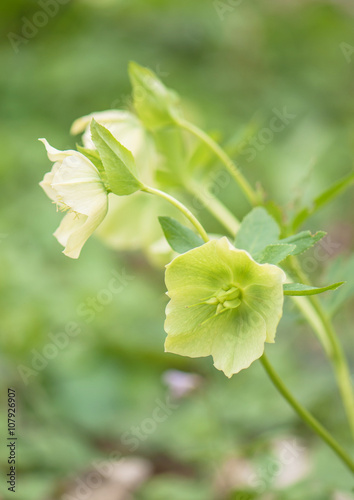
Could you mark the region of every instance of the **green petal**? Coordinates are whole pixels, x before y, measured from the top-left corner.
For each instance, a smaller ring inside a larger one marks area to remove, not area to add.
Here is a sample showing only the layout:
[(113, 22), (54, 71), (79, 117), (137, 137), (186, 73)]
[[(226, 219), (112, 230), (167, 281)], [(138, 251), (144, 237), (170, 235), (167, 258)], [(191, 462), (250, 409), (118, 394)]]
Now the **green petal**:
[(230, 244), (226, 237), (219, 240), (213, 240), (174, 259), (166, 268), (166, 274), (165, 279), (168, 290), (168, 294), (171, 298), (177, 295), (183, 294), (186, 304), (191, 304), (190, 299), (194, 298), (194, 292), (198, 289), (200, 298), (206, 297), (220, 288), (226, 283), (230, 283), (233, 278), (232, 272), (227, 262), (224, 258)]
[[(173, 314), (169, 314), (165, 324), (165, 329), (169, 334), (165, 343), (166, 351), (190, 357), (204, 357), (212, 354), (215, 367), (224, 372), (226, 376), (230, 377), (241, 370), (246, 368), (263, 354), (266, 335), (266, 326), (263, 318), (257, 313), (244, 306), (236, 310), (231, 310), (219, 315), (202, 325), (192, 327), (189, 314), (183, 314), (182, 310), (175, 310)], [(212, 306), (200, 306), (197, 317), (201, 319), (208, 316), (207, 308)], [(180, 328), (170, 328), (173, 322), (179, 322)]]
[(233, 277), (232, 280), (242, 288), (246, 287), (252, 284), (268, 285), (276, 281), (284, 282), (286, 277), (284, 272), (278, 266), (267, 264), (260, 264), (253, 260), (253, 259), (248, 252), (234, 248), (225, 237), (217, 242), (219, 258), (223, 260), (224, 264), (228, 266), (231, 271)]
[(266, 324), (266, 342), (273, 343), (275, 339), (276, 329), (281, 318), (282, 314), (284, 298), (282, 291), (282, 277), (274, 275), (268, 279), (270, 280), (269, 285), (250, 285), (246, 290), (244, 294), (244, 299), (250, 307), (262, 316)]

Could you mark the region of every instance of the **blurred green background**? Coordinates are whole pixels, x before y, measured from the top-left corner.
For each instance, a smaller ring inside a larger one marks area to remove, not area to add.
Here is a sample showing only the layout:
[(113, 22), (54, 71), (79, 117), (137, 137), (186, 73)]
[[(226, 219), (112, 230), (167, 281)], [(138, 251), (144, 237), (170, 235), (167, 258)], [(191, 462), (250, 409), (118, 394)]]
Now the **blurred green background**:
[[(311, 202), (312, 198), (351, 170), (353, 162), (354, 112), (353, 97), (354, 62), (353, 1), (268, 0), (263, 2), (139, 0), (88, 0), (45, 2), (26, 0), (3, 0), (0, 7), (1, 172), (0, 261), (1, 316), (0, 359), (1, 440), (6, 436), (7, 387), (17, 388), (17, 493), (7, 493), (4, 476), (1, 481), (0, 496), (25, 500), (54, 500), (62, 497), (108, 500), (210, 500), (215, 499), (336, 500), (352, 498), (353, 480), (334, 455), (304, 426), (280, 398), (257, 363), (229, 380), (213, 368), (211, 359), (193, 360), (163, 353), (163, 322), (166, 300), (162, 269), (155, 269), (141, 253), (116, 253), (91, 237), (77, 262), (64, 257), (52, 234), (60, 219), (37, 184), (51, 165), (37, 137), (44, 137), (61, 150), (76, 145), (68, 130), (74, 119), (94, 111), (126, 107), (131, 92), (126, 68), (130, 59), (156, 70), (166, 84), (178, 91), (196, 121), (224, 141), (238, 139), (251, 123), (265, 128), (276, 110), (286, 109), (296, 117), (249, 161), (242, 155), (239, 162), (251, 182), (261, 181), (269, 197), (285, 207), (288, 213)], [(272, 361), (299, 399), (350, 449), (345, 417), (330, 367), (312, 331), (302, 321), (289, 301), (274, 345), (267, 348)], [(352, 191), (348, 191), (308, 221), (306, 228), (326, 230), (337, 249), (309, 270), (318, 284), (330, 277), (337, 280), (353, 278)], [(171, 395), (173, 384), (185, 382), (171, 369), (199, 375), (191, 379), (196, 388), (174, 402), (179, 408), (165, 411), (168, 418), (154, 427), (149, 419), (157, 405)], [(353, 360), (351, 332), (353, 321), (349, 284), (336, 301), (345, 302), (334, 320), (348, 355)], [(115, 294), (88, 319), (79, 312), (107, 289), (114, 270), (129, 276), (124, 292)], [(87, 492), (76, 489), (98, 463), (110, 460), (112, 452), (128, 459), (114, 464), (116, 472)], [(77, 332), (40, 371), (23, 376), (24, 367), (33, 368), (34, 359), (69, 327)], [(239, 218), (250, 209), (231, 183), (219, 195)], [(8, 472), (5, 440), (0, 442), (1, 475)], [(126, 441), (135, 425), (143, 434), (136, 447)], [(201, 216), (214, 232), (221, 228), (204, 212)], [(290, 460), (281, 459), (284, 446), (290, 446)], [(37, 16), (52, 4), (46, 19)], [(30, 31), (33, 20), (44, 26)], [(307, 263), (315, 259), (309, 251)]]

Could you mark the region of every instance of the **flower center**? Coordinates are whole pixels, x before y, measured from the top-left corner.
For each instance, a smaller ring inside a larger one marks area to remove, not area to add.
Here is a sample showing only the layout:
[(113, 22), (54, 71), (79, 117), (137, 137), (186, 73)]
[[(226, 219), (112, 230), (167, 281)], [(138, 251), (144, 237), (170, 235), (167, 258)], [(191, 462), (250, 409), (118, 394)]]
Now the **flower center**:
[(216, 314), (219, 314), (223, 312), (228, 309), (234, 309), (238, 307), (241, 303), (241, 298), (242, 296), (241, 291), (234, 283), (229, 285), (224, 285), (221, 289), (216, 292), (214, 296), (205, 301), (205, 304), (216, 305)]

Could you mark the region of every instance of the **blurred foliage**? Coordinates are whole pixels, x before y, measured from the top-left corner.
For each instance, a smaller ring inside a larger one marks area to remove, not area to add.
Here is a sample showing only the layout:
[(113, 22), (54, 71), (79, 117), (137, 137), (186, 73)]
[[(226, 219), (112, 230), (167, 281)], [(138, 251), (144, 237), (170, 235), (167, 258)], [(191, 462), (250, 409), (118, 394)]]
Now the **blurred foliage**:
[[(92, 237), (77, 262), (64, 257), (52, 233), (60, 220), (37, 185), (49, 166), (43, 147), (36, 138), (45, 136), (57, 149), (73, 147), (76, 141), (68, 135), (72, 120), (93, 111), (130, 106), (127, 66), (130, 59), (150, 67), (184, 98), (186, 113), (229, 146), (251, 133), (261, 146), (252, 162), (241, 152), (237, 159), (251, 182), (261, 181), (269, 197), (286, 206), (289, 216), (351, 170), (353, 164), (354, 102), (351, 97), (354, 72), (354, 53), (350, 62), (345, 56), (340, 44), (353, 44), (353, 2), (272, 0), (258, 3), (242, 2), (220, 19), (212, 1), (112, 0), (75, 0), (55, 4), (59, 11), (14, 51), (8, 34), (21, 35), (50, 1), (5, 0), (1, 3), (0, 88), (1, 179), (0, 252), (1, 327), (0, 344), (0, 436), (6, 436), (6, 387), (17, 388), (18, 497), (22, 500), (58, 499), (71, 480), (92, 467), (93, 460), (104, 460), (112, 450), (130, 454), (121, 436), (151, 416), (158, 400), (164, 401), (168, 392), (162, 376), (170, 368), (201, 374), (203, 386), (178, 402), (178, 408), (141, 442), (134, 453), (150, 460), (155, 471), (136, 493), (138, 500), (186, 499), (334, 499), (334, 491), (349, 492), (353, 482), (336, 458), (304, 427), (277, 394), (257, 364), (229, 380), (212, 368), (210, 359), (193, 360), (163, 353), (163, 320), (166, 301), (162, 269), (154, 270), (140, 253), (115, 254)], [(349, 441), (342, 408), (330, 368), (314, 336), (287, 299), (286, 312), (279, 329), (276, 344), (268, 348), (275, 365), (301, 401), (345, 442)], [(338, 248), (319, 261), (310, 250), (303, 259), (317, 264), (308, 268), (317, 284), (328, 274), (330, 282), (353, 278), (353, 261), (347, 259), (353, 244), (352, 213), (352, 192), (348, 191), (307, 221), (309, 230), (325, 229)], [(276, 441), (295, 438), (304, 444), (311, 462), (301, 478), (286, 486), (277, 486), (277, 474), (269, 471)], [(18, 366), (30, 367), (34, 359), (73, 321), (80, 332), (25, 384)], [(344, 308), (334, 320), (349, 355), (352, 314), (344, 286), (332, 305), (333, 313), (345, 298)], [(270, 123), (275, 111), (285, 108), (296, 117), (266, 145), (257, 136)], [(97, 299), (107, 288), (114, 269), (134, 277), (121, 292), (113, 296), (98, 308)], [(239, 218), (250, 209), (231, 182), (219, 195)], [(230, 459), (244, 461), (259, 479), (266, 470), (266, 479), (258, 489), (247, 484), (250, 472), (237, 485), (241, 464), (227, 472), (223, 469)], [(1, 472), (8, 473), (5, 445), (0, 446)], [(220, 226), (205, 213), (200, 214), (211, 230), (218, 233)], [(6, 484), (2, 479), (0, 493), (6, 498)], [(81, 312), (89, 307), (90, 316)]]

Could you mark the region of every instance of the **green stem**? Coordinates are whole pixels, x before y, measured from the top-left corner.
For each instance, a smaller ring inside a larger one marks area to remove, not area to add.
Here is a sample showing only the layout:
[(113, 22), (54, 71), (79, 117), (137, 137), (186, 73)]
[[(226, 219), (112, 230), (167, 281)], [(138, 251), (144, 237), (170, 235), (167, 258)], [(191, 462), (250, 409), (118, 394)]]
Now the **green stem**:
[[(308, 297), (306, 305), (297, 299), (296, 303), (318, 335), (324, 346), (326, 352), (332, 363), (339, 388), (351, 430), (354, 437), (354, 394), (352, 388), (351, 377), (346, 358), (330, 319), (324, 310), (322, 305), (317, 297)], [(291, 257), (290, 260), (292, 266), (292, 270), (295, 276), (303, 283), (310, 284), (309, 280), (302, 270), (299, 262), (295, 257)]]
[(225, 166), (231, 175), (244, 193), (251, 205), (255, 206), (260, 204), (261, 202), (258, 195), (229, 156), (226, 153), (210, 136), (193, 124), (183, 119), (176, 120), (176, 125), (177, 125), (193, 134), (205, 143), (212, 150)]
[(200, 186), (194, 182), (190, 182), (188, 185), (186, 182), (185, 188), (188, 192), (201, 202), (202, 205), (218, 220), (233, 237), (235, 236), (240, 226), (240, 222), (238, 220), (228, 209), (225, 205), (208, 190), (204, 186)]
[(260, 359), (260, 360), (265, 370), (276, 388), (294, 410), (307, 424), (312, 430), (318, 434), (346, 465), (354, 473), (354, 463), (351, 458), (347, 453), (325, 428), (299, 403), (289, 391), (271, 365), (265, 354)]
[(176, 199), (170, 195), (160, 190), (146, 186), (141, 190), (150, 194), (156, 195), (164, 199), (177, 208), (192, 224), (205, 242), (207, 242), (210, 240), (205, 230), (196, 217), (192, 213), (189, 209)]

